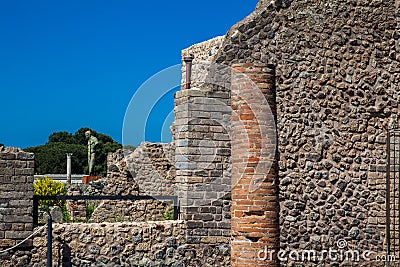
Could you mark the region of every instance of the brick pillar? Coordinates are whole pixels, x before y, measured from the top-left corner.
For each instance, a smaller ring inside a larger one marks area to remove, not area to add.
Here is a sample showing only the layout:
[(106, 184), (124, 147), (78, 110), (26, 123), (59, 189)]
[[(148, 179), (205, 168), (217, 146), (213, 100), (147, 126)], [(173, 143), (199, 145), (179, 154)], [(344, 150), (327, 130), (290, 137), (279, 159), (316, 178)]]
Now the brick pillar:
[[(31, 234), (33, 229), (33, 217), (32, 213), (33, 201), (34, 158), (33, 153), (28, 153), (16, 148), (6, 148), (0, 147), (0, 250), (11, 247), (19, 243)], [(30, 238), (15, 249), (22, 250), (32, 247), (32, 241)], [(4, 258), (0, 260), (0, 266), (8, 266), (2, 261)], [(8, 254), (13, 255), (13, 250)]]
[(232, 115), (231, 119), (232, 135), (232, 188), (231, 227), (232, 231), (231, 250), (231, 263), (232, 267), (247, 266), (278, 266), (279, 264), (273, 251), (277, 252), (279, 247), (279, 207), (277, 183), (276, 140), (276, 132), (275, 123), (276, 119), (275, 80), (273, 67), (260, 64), (248, 63), (233, 65), (231, 92)]
[(231, 180), (229, 168), (230, 147), (229, 134), (226, 129), (230, 123), (229, 91), (213, 91), (207, 87), (202, 89), (196, 88), (184, 89), (175, 94), (175, 117), (174, 126), (175, 130), (174, 139), (176, 149), (175, 156), (176, 175), (179, 199), (181, 208), (181, 218), (186, 221), (187, 234), (186, 234), (187, 242), (191, 244), (206, 244), (215, 245), (219, 243), (228, 244), (230, 237), (230, 184)]

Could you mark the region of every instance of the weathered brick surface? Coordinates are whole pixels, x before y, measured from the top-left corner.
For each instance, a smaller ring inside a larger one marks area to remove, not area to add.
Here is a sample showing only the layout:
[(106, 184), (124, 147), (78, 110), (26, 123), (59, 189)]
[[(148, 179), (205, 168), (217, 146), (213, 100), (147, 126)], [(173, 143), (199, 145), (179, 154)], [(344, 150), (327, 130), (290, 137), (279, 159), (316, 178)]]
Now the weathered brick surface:
[[(8, 148), (0, 147), (0, 251), (18, 244), (32, 233), (33, 227), (32, 206), (33, 208), (33, 190), (34, 156), (32, 153), (28, 153), (16, 148)], [(27, 264), (30, 257), (30, 253), (23, 250), (29, 250), (32, 246), (32, 240), (27, 240), (15, 249), (1, 255), (0, 262), (0, 266), (22, 266)]]
[[(362, 252), (367, 249), (377, 253), (385, 253), (385, 185), (386, 129), (398, 126), (400, 69), (398, 23), (399, 13), (397, 0), (352, 0), (348, 1), (326, 0), (285, 0), (279, 1), (261, 0), (252, 14), (231, 28), (227, 35), (190, 47), (182, 53), (194, 54), (193, 88), (175, 93), (175, 120), (172, 128), (175, 149), (176, 187), (182, 206), (186, 242), (200, 244), (227, 245), (232, 232), (232, 266), (273, 266), (274, 262), (256, 261), (254, 252), (277, 245), (279, 233), (279, 245), (282, 251), (322, 250), (335, 249), (339, 240), (346, 240), (349, 248)], [(268, 140), (274, 133), (262, 129), (271, 125), (271, 120), (257, 119), (255, 114), (264, 109), (241, 103), (244, 98), (258, 102), (266, 98), (269, 103), (276, 97), (276, 109), (272, 107), (272, 113), (276, 114), (277, 142), (277, 162), (273, 161), (268, 153), (263, 152), (263, 145), (276, 146)], [(8, 190), (13, 182), (15, 174), (24, 174), (31, 166), (18, 165), (18, 172), (6, 167), (11, 162), (21, 156), (13, 153), (0, 156), (3, 202), (7, 203), (14, 196)], [(381, 262), (355, 262), (332, 261), (325, 258), (316, 262), (296, 260), (280, 261), (281, 266), (375, 266), (383, 266)], [(201, 64), (201, 60), (222, 63), (248, 75), (260, 89), (265, 98), (255, 96), (252, 86), (235, 78), (222, 67)], [(241, 133), (238, 121), (244, 121), (246, 130)], [(232, 231), (231, 226), (231, 193), (231, 173), (232, 177)], [(3, 229), (10, 229), (11, 223), (5, 223)], [(242, 157), (244, 151), (254, 156)], [(277, 226), (277, 211), (279, 211), (279, 230)], [(273, 184), (277, 174), (279, 183)], [(0, 235), (5, 236), (5, 230), (0, 230)], [(230, 107), (240, 114), (231, 113)], [(241, 86), (234, 88), (237, 81)], [(276, 95), (272, 92), (275, 85)]]
[(266, 248), (277, 251), (279, 246), (279, 204), (277, 186), (276, 141), (275, 116), (276, 118), (275, 79), (274, 70), (264, 64), (245, 63), (247, 64), (233, 64), (231, 92), (232, 119), (231, 117), (232, 157), (232, 203), (231, 212), (232, 216), (231, 223), (232, 227), (231, 256), (231, 266), (278, 266), (276, 257), (266, 260), (259, 256), (259, 251), (264, 251)]
[(184, 88), (175, 94), (174, 123), (172, 128), (175, 147), (176, 180), (178, 184), (178, 193), (181, 206), (182, 217), (187, 223), (187, 239), (189, 243), (228, 244), (230, 236), (230, 189), (231, 184), (230, 165), (230, 138), (229, 133), (230, 121), (229, 88), (225, 86), (226, 81), (223, 77), (224, 70), (214, 76), (208, 71), (213, 67), (208, 64), (213, 59), (224, 38), (219, 37), (209, 41), (201, 43), (182, 51), (182, 57), (188, 53), (194, 55), (193, 76), (193, 87), (189, 89)]

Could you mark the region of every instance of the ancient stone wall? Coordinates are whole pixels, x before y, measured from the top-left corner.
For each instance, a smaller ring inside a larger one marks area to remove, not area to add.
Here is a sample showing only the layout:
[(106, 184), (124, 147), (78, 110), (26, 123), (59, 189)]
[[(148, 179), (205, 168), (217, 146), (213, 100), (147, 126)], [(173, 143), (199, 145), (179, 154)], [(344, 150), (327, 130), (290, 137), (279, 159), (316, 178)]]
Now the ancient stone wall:
[[(8, 148), (0, 147), (0, 252), (20, 243), (31, 234), (33, 229), (33, 221), (32, 212), (33, 202), (34, 156), (32, 153), (28, 153), (16, 148)], [(30, 239), (21, 244), (15, 249), (1, 254), (0, 261), (0, 266), (26, 266), (30, 257), (30, 250), (32, 246), (32, 240)]]
[[(173, 157), (174, 147), (170, 144), (164, 144), (142, 143), (134, 152), (127, 150), (119, 150), (108, 155), (108, 170), (107, 177), (98, 188), (99, 183), (95, 182), (85, 190), (87, 194), (108, 195), (137, 195), (160, 196), (175, 196), (175, 168), (173, 164)], [(123, 200), (106, 200), (101, 202), (97, 201), (91, 203), (97, 205), (90, 219), (90, 222), (106, 222), (163, 220), (172, 217), (174, 202), (165, 200), (139, 200), (135, 201)]]
[[(277, 121), (278, 136), (281, 246), (284, 251), (307, 249), (319, 251), (337, 248), (338, 241), (346, 240), (348, 249), (370, 250), (381, 254), (385, 252), (385, 179), (386, 137), (387, 127), (398, 126), (400, 68), (397, 12), (394, 0), (358, 1), (309, 0), (305, 1), (260, 1), (256, 10), (244, 20), (230, 29), (215, 61), (228, 65), (239, 63), (259, 62), (273, 65), (276, 69)], [(283, 261), (282, 266), (295, 263)], [(312, 267), (316, 263), (301, 263)], [(321, 260), (324, 265), (330, 261)]]
[[(183, 221), (141, 223), (56, 225), (54, 231), (56, 243), (54, 249), (55, 259), (77, 265), (90, 265), (96, 261), (111, 265), (155, 265), (188, 266), (192, 265), (229, 266), (229, 241), (232, 234), (232, 266), (276, 264), (275, 254), (269, 262), (256, 261), (261, 255), (268, 258), (268, 249), (276, 246), (278, 231), (280, 249), (285, 252), (314, 250), (319, 256), (315, 262), (287, 259), (280, 262), (281, 266), (349, 266), (344, 260), (324, 258), (319, 252), (337, 248), (385, 253), (386, 137), (387, 129), (398, 126), (400, 72), (398, 11), (395, 0), (296, 0), (259, 1), (255, 11), (241, 22), (232, 27), (227, 35), (188, 48), (182, 55), (194, 54), (193, 88), (180, 90), (175, 96), (175, 119), (173, 129), (174, 145), (144, 144), (128, 155), (117, 153), (109, 157), (109, 179), (116, 179), (103, 189), (110, 194), (179, 195)], [(269, 156), (259, 146), (266, 143), (275, 146), (272, 132), (260, 137), (260, 126), (271, 126), (271, 120), (255, 120), (242, 103), (241, 92), (232, 87), (230, 70), (220, 66), (201, 64), (201, 60), (207, 60), (242, 69), (255, 83), (261, 91), (275, 89), (276, 106), (277, 154)], [(6, 234), (15, 231), (27, 232), (31, 221), (18, 221), (28, 219), (28, 210), (20, 217), (7, 209), (11, 203), (28, 206), (28, 202), (15, 201), (13, 192), (14, 180), (21, 178), (20, 190), (30, 178), (29, 155), (12, 150), (0, 155), (2, 189), (1, 218), (17, 220), (18, 226), (15, 230), (8, 220), (0, 224), (5, 242), (16, 242), (22, 235)], [(44, 262), (45, 233), (35, 239), (34, 260), (38, 267)], [(264, 172), (255, 169), (251, 162), (273, 162), (276, 155), (277, 159), (276, 167)], [(241, 158), (241, 146), (247, 139), (257, 157)], [(256, 177), (251, 183), (231, 184), (231, 174), (236, 182), (238, 176), (250, 174)], [(235, 128), (240, 121), (248, 125), (245, 137)], [(231, 185), (233, 189), (232, 228), (231, 232)], [(358, 265), (373, 265), (362, 258)], [(6, 265), (10, 265), (12, 258), (6, 255)], [(236, 154), (231, 156), (231, 139)], [(235, 118), (235, 112), (242, 113), (243, 118)], [(279, 212), (279, 230), (275, 223)], [(23, 161), (19, 155), (27, 155)], [(253, 70), (260, 67), (260, 73)]]
[(124, 221), (128, 222), (139, 221), (159, 221), (167, 219), (171, 219), (173, 212), (173, 203), (169, 203), (157, 200), (138, 200), (134, 201), (122, 200), (114, 200), (110, 201), (103, 201), (97, 206), (89, 220), (90, 223), (113, 222), (120, 222)]
[[(209, 63), (214, 61), (215, 56), (217, 55), (222, 44), (224, 40), (225, 36), (219, 36), (214, 38), (191, 46), (187, 48), (182, 50), (182, 58), (189, 56), (193, 56), (192, 64), (193, 64), (191, 76), (192, 84), (192, 88), (200, 88), (206, 81), (208, 77), (209, 71)], [(184, 61), (182, 59), (182, 80), (181, 84), (184, 85), (186, 82), (186, 66)]]
[[(136, 184), (139, 195), (153, 195), (151, 196), (161, 195), (172, 196), (176, 195), (174, 157), (175, 147), (171, 144), (152, 143), (144, 142), (137, 147), (134, 152), (127, 150), (119, 150), (114, 153), (110, 153), (108, 157), (108, 179), (113, 179), (118, 180), (120, 174), (122, 174), (130, 176)], [(110, 194), (112, 189), (110, 188), (107, 193)], [(118, 181), (113, 182), (118, 184)]]
[[(59, 266), (172, 266), (217, 266), (224, 267), (229, 266), (229, 246), (207, 247), (200, 249), (195, 249), (186, 244), (184, 225), (183, 221), (167, 221), (163, 222), (119, 223), (83, 224), (53, 224), (54, 241), (53, 246), (53, 262)], [(35, 239), (31, 266), (44, 266), (46, 262), (46, 229), (43, 229)]]

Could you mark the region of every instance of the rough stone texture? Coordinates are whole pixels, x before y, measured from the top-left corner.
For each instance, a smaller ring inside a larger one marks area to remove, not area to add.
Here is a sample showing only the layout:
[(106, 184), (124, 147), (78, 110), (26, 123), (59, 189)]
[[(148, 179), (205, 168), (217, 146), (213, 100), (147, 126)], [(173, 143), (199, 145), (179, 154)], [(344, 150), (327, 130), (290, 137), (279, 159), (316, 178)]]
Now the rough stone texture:
[[(34, 155), (31, 153), (26, 153), (20, 149), (8, 147), (9, 148), (0, 147), (0, 251), (18, 244), (32, 233), (33, 225), (33, 218), (32, 213), (33, 201)], [(0, 254), (0, 266), (25, 266), (29, 260), (30, 254), (28, 250), (32, 247), (32, 240), (30, 239), (20, 245), (15, 249), (5, 253)]]
[(110, 161), (111, 157), (115, 157), (116, 156), (120, 157), (124, 155), (124, 153), (131, 153), (129, 152), (125, 152), (119, 149), (116, 153), (108, 155), (107, 174), (104, 185), (101, 191), (101, 195), (139, 195), (139, 186), (135, 177), (136, 174), (131, 172), (127, 169), (126, 162), (123, 158), (118, 158), (118, 160), (113, 160), (113, 162)]
[(102, 195), (102, 193), (106, 183), (106, 178), (104, 178), (94, 181), (92, 181), (86, 184), (81, 184), (81, 190), (83, 195)]
[(131, 176), (137, 185), (137, 188), (139, 195), (150, 195), (154, 196), (159, 195), (167, 195), (171, 196), (176, 195), (175, 178), (174, 153), (175, 148), (174, 148), (173, 144), (152, 143), (144, 142), (137, 147), (134, 152), (127, 150), (119, 150), (115, 153), (111, 153), (108, 158), (108, 179), (118, 180), (117, 174), (123, 172)]
[[(69, 212), (71, 220), (82, 220), (86, 219), (86, 200), (67, 200), (66, 203), (66, 207), (68, 212)], [(70, 196), (75, 196), (82, 195), (82, 191), (80, 185), (78, 184), (70, 184), (67, 189), (67, 195)]]
[[(385, 145), (386, 127), (398, 124), (399, 102), (399, 56), (398, 15), (394, 1), (360, 1), (308, 0), (304, 1), (261, 1), (255, 11), (244, 20), (230, 29), (217, 57), (217, 62), (226, 64), (256, 62), (274, 65), (276, 70), (277, 106), (277, 124), (279, 139), (279, 159), (281, 248), (287, 251), (294, 249), (314, 249), (318, 251), (336, 247), (336, 242), (341, 239), (348, 241), (348, 248), (367, 249), (384, 254), (385, 222)], [(315, 262), (303, 264), (313, 266)]]
[(134, 201), (116, 200), (114, 201), (103, 201), (97, 206), (92, 215), (89, 222), (93, 223), (110, 222), (135, 221), (158, 221), (163, 220), (165, 216), (169, 213), (173, 212), (173, 205), (169, 205), (165, 202), (157, 200), (140, 200)]
[[(161, 195), (174, 195), (175, 191), (174, 186), (175, 168), (171, 162), (174, 148), (171, 144), (159, 144), (143, 143), (134, 152), (127, 150), (119, 150), (108, 155), (108, 168), (107, 177), (98, 181), (94, 181), (84, 185), (76, 185), (72, 184), (68, 189), (68, 195), (150, 195), (154, 196)], [(129, 201), (116, 200), (94, 201), (85, 201), (83, 200), (75, 201), (67, 200), (67, 207), (71, 215), (72, 220), (78, 219), (82, 220), (86, 219), (86, 205), (97, 205), (91, 217), (90, 222), (108, 222), (131, 221), (162, 220), (173, 210), (173, 205), (167, 201), (151, 200)], [(139, 193), (139, 185), (141, 185), (141, 189)]]
[[(254, 63), (263, 64), (275, 70), (275, 79), (259, 79), (257, 83), (275, 84), (276, 92), (278, 146), (280, 230), (280, 248), (287, 252), (291, 251), (336, 249), (338, 241), (344, 239), (348, 244), (347, 248), (384, 253), (385, 223), (385, 185), (386, 129), (398, 126), (400, 62), (399, 49), (398, 3), (393, 0), (297, 0), (261, 0), (252, 14), (231, 28), (227, 35), (189, 48), (194, 57), (193, 88), (176, 92), (173, 131), (175, 151), (176, 183), (162, 179), (160, 184), (153, 182), (153, 170), (174, 170), (169, 164), (166, 169), (153, 166), (165, 166), (147, 157), (143, 162), (141, 149), (132, 154), (131, 165), (135, 166), (131, 177), (117, 165), (114, 173), (117, 181), (130, 181), (142, 171), (145, 175), (125, 191), (126, 183), (107, 189), (122, 194), (139, 190), (139, 194), (159, 193), (158, 185), (164, 192), (178, 193), (183, 207), (183, 228), (179, 228), (187, 243), (195, 244), (200, 252), (201, 245), (221, 243), (226, 247), (229, 242), (231, 197), (229, 192), (231, 175), (231, 140), (237, 141), (238, 136), (230, 136), (231, 102), (230, 77), (225, 69), (196, 62), (196, 58), (229, 65)], [(298, 262), (292, 260), (280, 262), (284, 266), (348, 266), (348, 262), (336, 261)], [(87, 265), (96, 257), (90, 253), (79, 252), (75, 258), (78, 264)], [(82, 239), (82, 246), (89, 244), (86, 238), (95, 240), (88, 227), (84, 229), (89, 235), (76, 231), (78, 240)], [(114, 232), (116, 225), (110, 225), (109, 233), (120, 233), (120, 229)], [(371, 266), (375, 263), (360, 261), (357, 265)], [(103, 257), (110, 265), (115, 264), (107, 257)], [(126, 256), (118, 254), (115, 261)], [(220, 266), (230, 266), (227, 261)], [(218, 266), (212, 260), (209, 265)], [(267, 202), (265, 212), (269, 209)]]
[(181, 84), (184, 85), (186, 82), (186, 66), (183, 60), (183, 58), (189, 56), (193, 56), (193, 61), (191, 77), (192, 82), (191, 86), (195, 88), (201, 87), (207, 79), (208, 71), (209, 67), (209, 63), (214, 61), (214, 59), (223, 43), (225, 36), (219, 36), (214, 38), (191, 46), (181, 51), (182, 56), (182, 80)]
[[(165, 195), (169, 195), (173, 196), (175, 193), (175, 168), (171, 162), (172, 154), (175, 148), (170, 144), (164, 144), (142, 143), (134, 152), (127, 150), (119, 150), (108, 155), (108, 170), (107, 177), (104, 182), (95, 182), (89, 185), (85, 190), (85, 194), (110, 195), (148, 195), (152, 196)], [(124, 201), (120, 200), (107, 200), (101, 201), (94, 211), (89, 222), (103, 222), (136, 221), (161, 220), (169, 213), (173, 210), (173, 203), (167, 203), (166, 201), (152, 200)], [(92, 202), (96, 204), (99, 202)]]
[[(54, 241), (53, 246), (53, 266), (171, 266), (175, 267), (182, 266), (217, 266), (224, 267), (229, 266), (229, 246), (216, 244), (195, 249), (185, 243), (185, 236), (184, 223), (180, 221), (124, 223), (80, 224), (53, 224)], [(46, 229), (43, 229), (35, 239), (31, 266), (44, 266), (46, 262)]]

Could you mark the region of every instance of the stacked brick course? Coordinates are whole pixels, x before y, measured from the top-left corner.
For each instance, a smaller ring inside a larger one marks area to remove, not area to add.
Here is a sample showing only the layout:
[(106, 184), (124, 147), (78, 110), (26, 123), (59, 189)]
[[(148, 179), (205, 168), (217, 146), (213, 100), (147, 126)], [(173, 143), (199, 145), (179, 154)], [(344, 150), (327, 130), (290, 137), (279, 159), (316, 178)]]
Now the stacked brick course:
[(230, 148), (229, 135), (226, 130), (226, 125), (229, 125), (229, 115), (230, 111), (227, 107), (228, 93), (205, 91), (194, 88), (176, 93), (175, 121), (174, 126), (177, 130), (175, 137), (176, 152), (175, 154), (176, 178), (178, 185), (178, 192), (182, 209), (182, 218), (187, 221), (189, 242), (198, 243), (202, 242), (209, 243), (226, 241), (229, 236), (229, 218), (230, 180), (229, 165)]
[(230, 162), (230, 139), (229, 132), (231, 111), (230, 107), (229, 86), (226, 85), (227, 81), (224, 77), (226, 70), (222, 69), (217, 75), (208, 71), (215, 66), (209, 64), (213, 59), (223, 41), (223, 37), (219, 37), (193, 46), (182, 51), (183, 57), (189, 54), (194, 56), (192, 88), (188, 89), (183, 88), (175, 94), (175, 100), (173, 132), (175, 147), (176, 180), (178, 184), (178, 192), (180, 200), (182, 217), (187, 223), (187, 239), (190, 244), (210, 244), (217, 247), (221, 244), (228, 245), (230, 236), (230, 193), (231, 185)]
[[(33, 219), (32, 215), (33, 199), (33, 185), (34, 163), (34, 154), (28, 153), (16, 148), (8, 148), (0, 147), (0, 252), (19, 243), (31, 234), (33, 229)], [(26, 264), (30, 256), (30, 252), (24, 252), (21, 250), (29, 250), (32, 246), (32, 240), (27, 240), (15, 249), (3, 254), (0, 260), (0, 265), (4, 266), (21, 265)]]
[(232, 129), (232, 197), (231, 218), (232, 229), (231, 254), (233, 267), (252, 266), (278, 266), (276, 254), (271, 256), (261, 255), (260, 251), (273, 250), (278, 251), (279, 245), (279, 204), (277, 188), (276, 140), (275, 116), (276, 112), (275, 85), (274, 69), (264, 64), (245, 63), (232, 65), (234, 71), (232, 75), (231, 94), (233, 114), (231, 119)]

